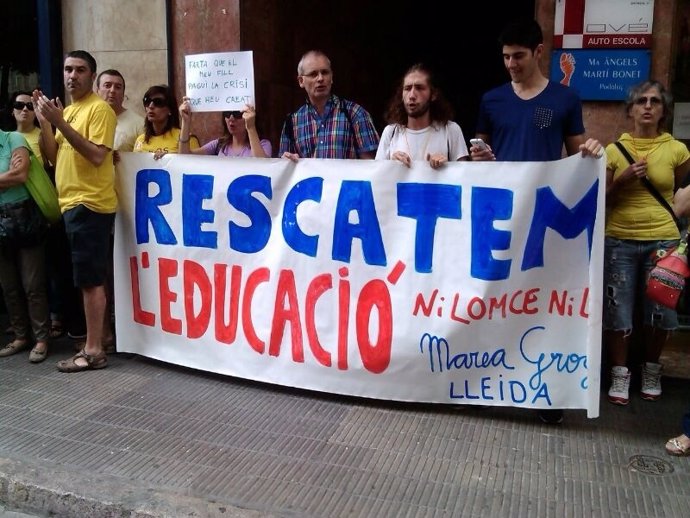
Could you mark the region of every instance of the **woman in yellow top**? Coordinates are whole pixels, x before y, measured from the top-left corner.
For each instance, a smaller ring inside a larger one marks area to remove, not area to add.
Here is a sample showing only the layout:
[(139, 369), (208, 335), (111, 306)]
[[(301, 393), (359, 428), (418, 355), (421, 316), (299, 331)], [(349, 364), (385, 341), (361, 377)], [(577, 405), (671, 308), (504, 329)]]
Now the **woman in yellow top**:
[(670, 113), (671, 99), (663, 85), (656, 81), (645, 81), (631, 89), (626, 104), (627, 114), (634, 124), (631, 132), (622, 134), (619, 140), (634, 160), (631, 165), (614, 143), (607, 146), (607, 214), (605, 234), (604, 290), (604, 313), (603, 318), (604, 336), (611, 368), (611, 385), (608, 395), (609, 402), (626, 406), (629, 400), (630, 371), (627, 364), (634, 310), (639, 300), (643, 309), (644, 359), (642, 370), (641, 397), (647, 400), (657, 400), (661, 395), (661, 368), (659, 358), (671, 332), (678, 327), (676, 311), (645, 298), (644, 288), (647, 275), (654, 265), (653, 254), (660, 248), (670, 249), (678, 244), (679, 232), (672, 216), (649, 191), (640, 179), (646, 177), (671, 205), (674, 191), (679, 187), (690, 169), (690, 153), (685, 145), (663, 130)]
[[(154, 158), (158, 159), (168, 153), (179, 153), (180, 130), (178, 106), (170, 88), (166, 85), (156, 85), (149, 88), (144, 95), (143, 102), (146, 113), (144, 124), (145, 132), (136, 139), (133, 152), (154, 152)], [(189, 143), (190, 149), (195, 149), (199, 147), (199, 140), (194, 136), (190, 136), (184, 141)]]

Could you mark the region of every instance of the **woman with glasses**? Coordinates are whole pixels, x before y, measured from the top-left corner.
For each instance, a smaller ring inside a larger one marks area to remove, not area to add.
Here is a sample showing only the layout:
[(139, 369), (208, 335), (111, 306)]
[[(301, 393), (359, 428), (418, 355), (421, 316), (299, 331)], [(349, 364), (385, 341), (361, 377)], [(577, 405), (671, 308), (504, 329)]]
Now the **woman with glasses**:
[(31, 93), (20, 91), (12, 94), (12, 117), (16, 125), (16, 131), (20, 133), (24, 137), (35, 155), (43, 160), (42, 153), (40, 147), (40, 128), (34, 112)]
[(146, 114), (144, 124), (145, 132), (136, 139), (133, 152), (154, 152), (154, 158), (158, 159), (168, 153), (178, 153), (180, 144), (184, 143), (192, 149), (199, 148), (199, 143), (197, 138), (188, 134), (181, 139), (177, 104), (170, 88), (166, 85), (156, 85), (149, 88), (144, 95), (143, 102)]
[[(639, 306), (643, 314), (640, 322), (644, 345), (644, 355), (641, 373), (641, 397), (652, 402), (661, 396), (661, 368), (659, 358), (671, 332), (678, 327), (677, 311), (656, 303), (645, 296), (645, 281), (654, 264), (653, 258), (659, 249), (670, 249), (678, 244), (679, 231), (671, 212), (674, 190), (681, 185), (690, 168), (690, 153), (685, 144), (673, 138), (664, 128), (670, 116), (671, 98), (662, 84), (650, 80), (635, 86), (630, 90), (625, 107), (632, 124), (631, 131), (622, 134), (618, 142), (607, 145), (605, 254), (604, 273), (604, 314), (603, 318), (604, 338), (611, 370), (611, 385), (607, 397), (612, 404), (628, 405), (631, 373), (628, 364), (628, 350), (630, 345), (635, 308)], [(654, 191), (668, 203), (664, 204), (655, 197)]]
[(266, 139), (260, 139), (256, 126), (256, 112), (253, 106), (246, 105), (243, 111), (222, 111), (223, 136), (213, 140), (198, 149), (190, 149), (188, 141), (190, 133), (192, 114), (190, 102), (188, 97), (184, 97), (179, 109), (181, 124), (181, 135), (179, 152), (204, 155), (215, 155), (223, 157), (247, 157), (270, 158), (272, 154), (272, 147), (270, 141)]

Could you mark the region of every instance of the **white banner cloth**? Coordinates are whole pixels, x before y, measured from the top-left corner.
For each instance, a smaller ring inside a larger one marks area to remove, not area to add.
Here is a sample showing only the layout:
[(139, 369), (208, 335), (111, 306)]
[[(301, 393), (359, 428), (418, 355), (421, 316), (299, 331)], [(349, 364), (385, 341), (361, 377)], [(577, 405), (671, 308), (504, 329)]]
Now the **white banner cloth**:
[(458, 162), (434, 171), (423, 161), (408, 168), (394, 161), (243, 159), (168, 155), (155, 162), (150, 154), (124, 153), (116, 171), (120, 203), (115, 232), (115, 300), (118, 349), (205, 371), (304, 389), (390, 400), (548, 408), (587, 409), (588, 416), (597, 418), (599, 409), (605, 160), (577, 155), (560, 161), (539, 163), (489, 162)]

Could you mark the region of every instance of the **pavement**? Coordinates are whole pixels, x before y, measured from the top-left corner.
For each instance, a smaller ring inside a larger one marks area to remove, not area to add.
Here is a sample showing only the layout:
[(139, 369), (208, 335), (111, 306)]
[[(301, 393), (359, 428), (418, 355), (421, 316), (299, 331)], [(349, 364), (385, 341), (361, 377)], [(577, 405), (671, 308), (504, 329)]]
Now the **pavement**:
[(134, 355), (113, 354), (107, 369), (75, 374), (58, 373), (54, 363), (72, 354), (70, 340), (56, 340), (47, 361), (30, 365), (27, 351), (0, 360), (0, 516), (117, 517), (374, 517), (648, 517), (687, 518), (690, 514), (690, 457), (668, 457), (663, 448), (666, 439), (680, 434), (679, 422), (690, 401), (690, 331), (670, 350), (662, 400), (648, 403), (633, 392), (628, 407), (613, 406), (602, 399), (600, 418), (588, 420), (585, 411), (567, 411), (562, 425), (541, 424), (534, 411), (510, 408), (461, 408), (445, 405), (398, 403), (330, 395), (258, 383), (182, 368)]

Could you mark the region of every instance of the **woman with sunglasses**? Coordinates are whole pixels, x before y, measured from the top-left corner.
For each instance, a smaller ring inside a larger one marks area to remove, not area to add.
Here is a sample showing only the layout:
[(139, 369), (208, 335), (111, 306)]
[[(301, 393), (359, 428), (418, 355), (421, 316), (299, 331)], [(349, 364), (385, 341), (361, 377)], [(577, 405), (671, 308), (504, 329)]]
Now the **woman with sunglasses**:
[[(635, 86), (630, 90), (625, 107), (633, 129), (621, 135), (618, 142), (624, 148), (625, 152), (614, 143), (607, 145), (605, 254), (604, 271), (604, 339), (611, 368), (611, 384), (607, 399), (612, 403), (625, 406), (628, 402), (631, 373), (628, 364), (628, 351), (634, 326), (633, 317), (638, 304), (642, 311), (640, 335), (644, 339), (643, 363), (641, 371), (641, 397), (652, 402), (661, 396), (661, 374), (660, 355), (671, 333), (679, 325), (675, 310), (656, 303), (645, 296), (645, 281), (654, 264), (653, 257), (660, 248), (668, 250), (678, 245), (679, 231), (671, 212), (674, 190), (680, 187), (690, 168), (690, 153), (685, 144), (673, 138), (664, 128), (670, 116), (671, 98), (662, 84), (649, 80)], [(656, 191), (668, 203), (662, 204), (652, 191)]]
[(198, 149), (190, 149), (187, 141), (190, 133), (192, 114), (190, 102), (188, 97), (184, 97), (179, 109), (181, 125), (180, 153), (187, 153), (203, 155), (215, 155), (223, 157), (247, 157), (270, 158), (272, 154), (272, 147), (270, 141), (266, 139), (260, 139), (256, 126), (256, 112), (253, 106), (248, 105), (241, 111), (222, 111), (223, 136), (213, 140)]
[(197, 149), (199, 145), (198, 139), (188, 134), (183, 139), (180, 135), (180, 130), (177, 103), (168, 85), (156, 85), (149, 88), (144, 95), (143, 102), (146, 114), (144, 124), (145, 132), (136, 139), (133, 152), (154, 152), (154, 158), (158, 159), (168, 153), (179, 153), (179, 144), (183, 143), (192, 149)]
[(16, 131), (22, 134), (28, 143), (35, 156), (43, 159), (39, 143), (41, 130), (35, 115), (31, 94), (32, 93), (20, 91), (12, 94), (12, 113), (13, 119), (16, 124)]

